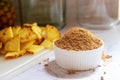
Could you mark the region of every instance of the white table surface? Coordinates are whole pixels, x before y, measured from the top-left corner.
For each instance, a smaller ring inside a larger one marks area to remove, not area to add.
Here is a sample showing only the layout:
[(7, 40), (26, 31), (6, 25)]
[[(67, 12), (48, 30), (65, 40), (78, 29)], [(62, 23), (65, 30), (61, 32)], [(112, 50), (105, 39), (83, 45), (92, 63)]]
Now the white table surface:
[[(46, 67), (43, 65), (47, 63), (38, 64), (28, 70), (23, 72), (12, 79), (10, 80), (101, 80), (101, 76), (105, 77), (104, 78), (104, 80), (120, 80), (120, 58), (119, 60), (120, 56), (120, 31), (119, 26), (116, 28), (114, 28), (110, 30), (90, 30), (94, 33), (104, 41), (105, 45), (105, 50), (104, 48), (105, 53), (110, 54), (108, 55), (112, 55), (112, 58), (107, 62), (101, 62), (101, 67), (96, 68), (96, 70), (94, 71), (90, 70), (92, 71), (82, 72), (78, 72), (74, 74), (71, 74), (71, 75), (67, 73), (67, 71), (61, 68), (57, 65), (55, 61), (55, 57), (53, 56), (50, 57), (50, 60), (47, 67)], [(68, 28), (71, 28), (69, 27), (65, 27), (62, 31), (61, 29), (61, 33), (65, 32)], [(106, 72), (106, 74), (103, 73)]]

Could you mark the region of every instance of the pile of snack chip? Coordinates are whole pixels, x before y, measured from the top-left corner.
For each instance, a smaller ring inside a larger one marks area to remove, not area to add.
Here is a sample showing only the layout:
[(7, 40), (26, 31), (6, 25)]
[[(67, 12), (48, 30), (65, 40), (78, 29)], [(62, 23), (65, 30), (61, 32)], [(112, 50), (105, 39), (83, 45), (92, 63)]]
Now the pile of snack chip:
[(39, 52), (44, 49), (51, 49), (53, 48), (53, 44), (52, 44), (54, 40), (55, 40), (61, 37), (60, 33), (57, 28), (51, 25), (46, 25), (45, 27), (39, 26), (38, 27), (37, 23), (32, 23), (34, 24), (25, 24), (21, 27), (22, 26), (8, 27), (1, 30), (0, 31), (0, 55), (4, 55), (5, 59), (9, 59), (14, 58), (25, 55), (26, 54), (37, 54), (35, 53)]

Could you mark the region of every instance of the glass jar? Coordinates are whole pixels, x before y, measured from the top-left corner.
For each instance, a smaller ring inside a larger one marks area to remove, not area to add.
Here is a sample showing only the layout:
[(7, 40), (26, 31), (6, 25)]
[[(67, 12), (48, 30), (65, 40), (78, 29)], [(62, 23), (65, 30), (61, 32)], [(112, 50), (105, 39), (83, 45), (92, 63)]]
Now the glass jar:
[(16, 11), (15, 7), (11, 1), (9, 0), (0, 0), (0, 29), (2, 29), (6, 27), (13, 26), (15, 24), (16, 18)]
[(44, 25), (43, 26), (47, 24), (51, 24), (56, 26), (60, 29), (62, 28), (65, 23), (65, 0), (19, 0), (20, 11), (21, 21), (22, 24), (26, 23), (30, 23), (37, 22), (39, 26), (40, 25)]
[[(82, 0), (77, 0), (78, 2), (77, 1), (78, 7), (77, 6), (78, 10), (78, 21), (80, 24), (81, 25), (84, 27), (92, 29), (110, 29), (116, 25), (119, 21), (118, 21), (117, 17), (112, 16), (109, 14), (114, 12), (117, 13), (117, 9), (113, 8), (117, 5), (111, 5), (112, 0), (86, 0), (88, 1)], [(116, 1), (114, 2), (113, 0), (114, 4)]]

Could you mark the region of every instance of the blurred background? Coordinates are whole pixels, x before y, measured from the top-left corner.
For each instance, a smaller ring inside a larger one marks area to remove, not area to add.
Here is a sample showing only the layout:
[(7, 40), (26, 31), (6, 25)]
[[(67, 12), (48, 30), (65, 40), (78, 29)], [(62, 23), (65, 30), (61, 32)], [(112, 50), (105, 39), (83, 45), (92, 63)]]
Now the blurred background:
[[(1, 0), (0, 5), (0, 11), (2, 11), (6, 13), (3, 15), (0, 14), (1, 19), (4, 15), (4, 20), (6, 19), (5, 14), (7, 15), (7, 13), (11, 13), (11, 15), (15, 15), (15, 24), (17, 25), (21, 25), (25, 23), (31, 23), (36, 22), (40, 25), (43, 25), (50, 24), (54, 25), (60, 29), (61, 29), (66, 26), (82, 25), (84, 27), (88, 27), (96, 29), (108, 29), (114, 26), (118, 23), (119, 19), (119, 0), (83, 0)], [(12, 3), (15, 8), (15, 14), (9, 11), (7, 12), (4, 11), (4, 7), (11, 9), (5, 6), (8, 4), (11, 3), (10, 4)], [(0, 24), (7, 25), (7, 23), (2, 22), (3, 20), (2, 18)], [(13, 18), (9, 18), (12, 20), (13, 19), (13, 23), (14, 22), (14, 18)], [(8, 3), (7, 2), (7, 1), (11, 1)]]

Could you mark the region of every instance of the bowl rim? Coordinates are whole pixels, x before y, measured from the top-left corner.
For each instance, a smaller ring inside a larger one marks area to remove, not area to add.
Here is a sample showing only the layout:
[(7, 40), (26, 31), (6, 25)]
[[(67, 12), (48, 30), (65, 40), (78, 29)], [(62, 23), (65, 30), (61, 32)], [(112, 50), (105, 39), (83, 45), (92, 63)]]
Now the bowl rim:
[[(70, 51), (75, 52), (84, 52), (93, 51), (97, 50), (101, 48), (104, 48), (104, 44), (103, 40), (99, 39), (102, 43), (103, 44), (99, 47), (94, 49), (88, 50), (77, 50), (79, 51), (74, 50), (70, 50), (64, 49), (59, 47), (54, 44), (56, 40), (53, 42), (53, 46), (61, 50), (65, 51), (69, 51), (72, 52)], [(55, 49), (55, 48), (54, 47), (54, 49)]]

